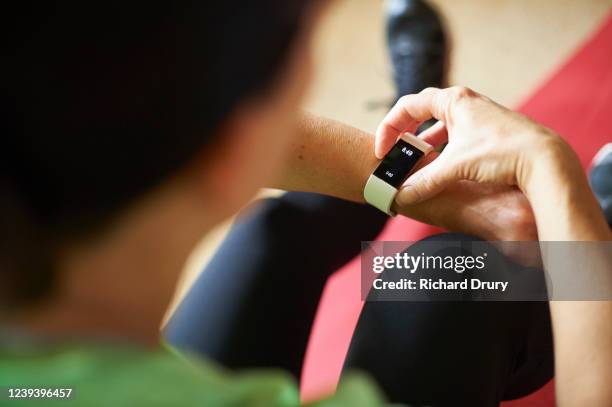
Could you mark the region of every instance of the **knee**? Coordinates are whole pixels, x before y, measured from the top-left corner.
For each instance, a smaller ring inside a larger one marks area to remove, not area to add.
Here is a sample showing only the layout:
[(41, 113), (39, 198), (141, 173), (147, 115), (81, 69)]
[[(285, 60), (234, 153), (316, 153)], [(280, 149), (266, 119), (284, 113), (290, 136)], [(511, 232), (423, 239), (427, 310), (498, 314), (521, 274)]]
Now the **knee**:
[[(439, 401), (441, 387), (458, 398), (475, 394), (480, 398), (494, 399), (503, 378), (491, 372), (507, 371), (512, 357), (512, 339), (505, 336), (504, 318), (511, 315), (499, 302), (378, 302), (366, 304), (351, 343), (345, 364), (345, 369), (359, 368), (366, 371), (375, 377), (389, 398), (394, 402)], [(486, 394), (477, 383), (490, 383), (492, 392)]]

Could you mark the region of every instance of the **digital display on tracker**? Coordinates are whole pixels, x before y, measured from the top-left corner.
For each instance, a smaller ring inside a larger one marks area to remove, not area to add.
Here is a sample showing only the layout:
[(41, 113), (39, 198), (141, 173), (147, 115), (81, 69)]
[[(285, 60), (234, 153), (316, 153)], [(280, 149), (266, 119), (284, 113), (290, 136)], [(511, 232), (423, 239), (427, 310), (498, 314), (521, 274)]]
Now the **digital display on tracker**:
[(394, 187), (399, 188), (416, 164), (425, 153), (401, 139), (400, 138), (394, 146), (385, 157), (373, 173), (377, 177), (383, 180)]

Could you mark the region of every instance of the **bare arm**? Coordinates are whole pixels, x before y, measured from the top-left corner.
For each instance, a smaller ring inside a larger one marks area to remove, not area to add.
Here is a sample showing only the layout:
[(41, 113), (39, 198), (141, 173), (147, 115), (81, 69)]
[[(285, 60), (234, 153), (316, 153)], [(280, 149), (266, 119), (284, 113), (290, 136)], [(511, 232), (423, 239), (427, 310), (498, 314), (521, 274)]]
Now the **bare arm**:
[(320, 193), (358, 202), (364, 202), (363, 195), (363, 189), (368, 177), (379, 162), (373, 154), (374, 138), (371, 134), (333, 120), (319, 117), (305, 113), (299, 124), (299, 134), (292, 146), (284, 171), (270, 187), (288, 190), (295, 190)]
[[(612, 318), (612, 301), (587, 301), (581, 302), (551, 301), (550, 305), (554, 331), (557, 392), (560, 406), (612, 406)], [(566, 146), (552, 147), (553, 153), (539, 162), (526, 190), (534, 209), (540, 234), (544, 240), (581, 241), (612, 241), (612, 235), (583, 173), (571, 151), (564, 151)], [(612, 273), (612, 265), (602, 265), (588, 270), (578, 268), (577, 272)], [(611, 256), (602, 256), (602, 262)], [(575, 261), (586, 263), (584, 258)]]
[[(305, 114), (300, 122), (298, 138), (293, 144), (284, 170), (269, 187), (287, 190), (315, 192), (363, 203), (363, 189), (367, 180), (379, 161), (374, 154), (374, 135), (334, 120)], [(420, 221), (455, 231), (476, 235), (489, 240), (533, 240), (537, 238), (534, 218), (530, 207), (524, 195), (516, 188), (499, 185), (484, 185), (469, 181), (459, 181), (434, 198), (426, 202), (409, 205), (394, 204), (396, 212)], [(432, 153), (429, 161), (438, 154)]]

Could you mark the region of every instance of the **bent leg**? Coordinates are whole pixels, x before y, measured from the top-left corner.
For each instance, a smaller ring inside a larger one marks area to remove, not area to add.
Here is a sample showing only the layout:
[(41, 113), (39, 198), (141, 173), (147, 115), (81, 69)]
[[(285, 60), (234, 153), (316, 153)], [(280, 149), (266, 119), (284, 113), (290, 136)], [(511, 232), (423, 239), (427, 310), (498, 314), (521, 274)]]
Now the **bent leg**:
[(170, 320), (165, 330), (166, 341), (180, 349), (194, 351), (231, 368), (256, 367), (281, 367), (299, 376), (306, 347), (320, 295), (328, 276), (360, 252), (362, 240), (373, 240), (382, 229), (388, 217), (372, 207), (311, 193), (288, 193), (281, 197), (263, 200), (239, 218), (210, 263), (196, 281)]

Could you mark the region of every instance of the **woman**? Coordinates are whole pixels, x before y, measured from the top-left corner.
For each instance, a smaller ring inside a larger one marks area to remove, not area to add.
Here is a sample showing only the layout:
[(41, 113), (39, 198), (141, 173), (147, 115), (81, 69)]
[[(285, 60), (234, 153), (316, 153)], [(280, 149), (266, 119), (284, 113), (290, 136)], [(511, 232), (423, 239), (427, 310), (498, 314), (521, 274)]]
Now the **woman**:
[[(0, 382), (14, 389), (25, 387), (74, 387), (73, 397), (82, 405), (299, 405), (298, 394), (290, 378), (278, 372), (231, 376), (201, 361), (186, 364), (157, 348), (159, 324), (182, 264), (193, 243), (214, 225), (243, 205), (261, 185), (327, 193), (359, 202), (366, 177), (376, 163), (371, 136), (348, 127), (314, 119), (296, 126), (298, 108), (310, 76), (310, 23), (317, 20), (322, 6), (270, 1), (263, 2), (189, 2), (139, 5), (122, 2), (48, 2), (41, 5), (17, 4), (3, 27), (9, 55), (3, 80), (4, 134), (2, 141), (2, 312), (3, 327)], [(382, 402), (372, 386), (348, 379), (332, 399), (321, 401), (323, 405), (376, 405)], [(498, 121), (524, 135), (519, 143), (546, 132), (533, 123), (507, 119), (513, 114), (482, 101), (464, 113), (493, 110), (490, 126)], [(591, 233), (588, 238), (609, 238), (587, 200), (572, 212)], [(605, 302), (585, 321), (586, 333), (609, 320)], [(551, 142), (550, 165), (558, 160), (575, 160), (560, 141)], [(401, 212), (436, 219), (429, 203), (402, 207)], [(605, 360), (611, 347), (587, 336), (589, 349)], [(569, 383), (575, 378), (565, 368), (559, 400), (571, 402)], [(561, 329), (559, 361), (570, 362), (567, 333)], [(520, 173), (518, 165), (489, 175), (491, 180)], [(592, 380), (592, 396), (603, 402), (610, 396)], [(539, 226), (554, 235), (545, 213), (536, 209)], [(524, 189), (535, 207), (546, 199), (528, 188)], [(573, 188), (586, 192), (583, 179), (573, 172)], [(592, 372), (604, 373), (596, 360), (588, 365)], [(518, 151), (509, 148), (502, 160), (511, 160)], [(555, 321), (562, 329), (570, 319), (563, 315)], [(475, 127), (460, 140), (468, 140), (481, 123), (472, 123)], [(444, 191), (435, 199), (449, 201)], [(453, 122), (447, 127), (453, 143)], [(593, 377), (580, 368), (581, 377)]]

